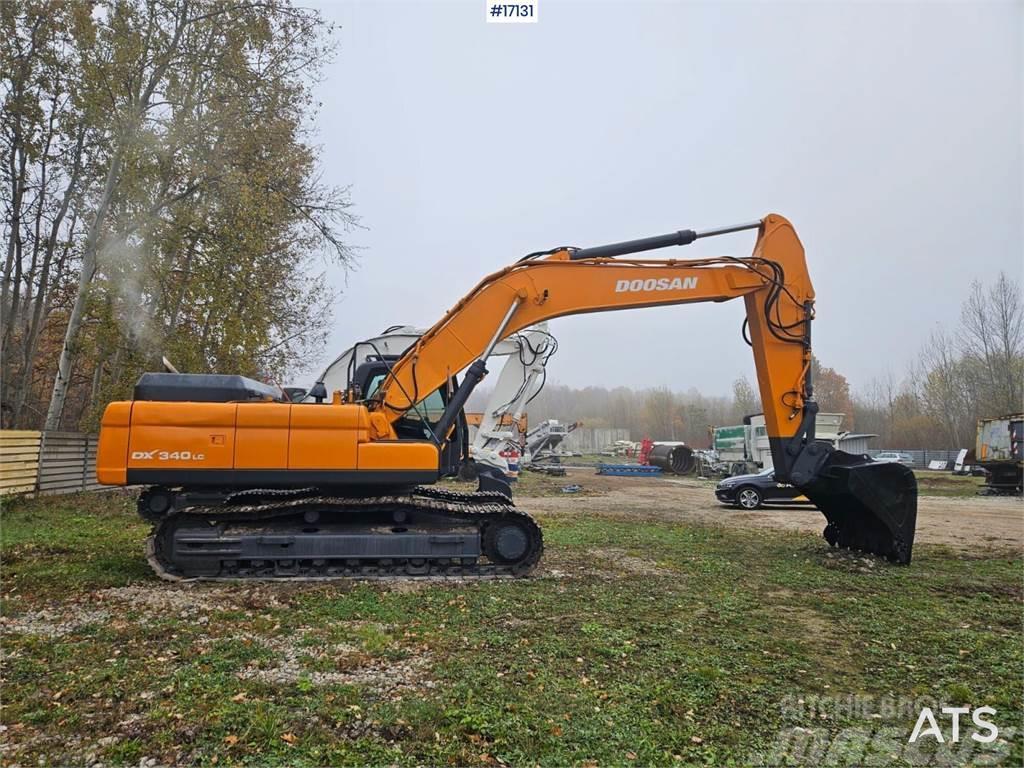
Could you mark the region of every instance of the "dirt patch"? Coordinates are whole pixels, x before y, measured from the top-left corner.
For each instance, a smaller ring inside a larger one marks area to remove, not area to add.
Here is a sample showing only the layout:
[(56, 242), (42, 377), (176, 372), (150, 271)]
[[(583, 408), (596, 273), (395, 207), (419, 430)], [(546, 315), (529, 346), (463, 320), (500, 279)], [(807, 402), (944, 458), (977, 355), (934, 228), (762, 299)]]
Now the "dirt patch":
[(659, 566), (655, 561), (631, 555), (624, 550), (615, 548), (589, 549), (588, 554), (595, 559), (606, 562), (614, 569), (628, 574), (651, 575), (664, 575), (672, 572)]
[(805, 631), (807, 636), (815, 639), (828, 641), (835, 638), (835, 627), (827, 618), (818, 612), (806, 607), (782, 604), (772, 606), (771, 610), (776, 613), (794, 621)]
[(547, 579), (574, 579), (583, 578), (616, 579), (631, 575), (655, 576), (676, 575), (674, 571), (661, 566), (654, 560), (633, 555), (621, 548), (591, 548), (586, 550), (573, 550), (553, 549), (546, 551), (534, 578)]
[(237, 596), (224, 589), (208, 589), (198, 588), (188, 585), (162, 585), (128, 586), (100, 590), (94, 593), (95, 597), (102, 602), (114, 603), (146, 613), (152, 613), (165, 615), (173, 613), (184, 616), (195, 613), (235, 607)]
[[(768, 507), (751, 512), (721, 505), (714, 499), (712, 482), (689, 479), (661, 478), (618, 478), (593, 475), (590, 469), (569, 469), (572, 482), (598, 485), (607, 492), (597, 497), (554, 496), (517, 498), (517, 504), (532, 513), (550, 516), (596, 515), (633, 521), (691, 522), (821, 533), (825, 520), (812, 506)], [(1017, 497), (987, 497), (957, 498), (933, 496), (919, 496), (916, 542), (947, 545), (963, 551), (989, 550), (1008, 551), (1019, 554), (1024, 552), (1024, 503)]]
[(879, 572), (879, 565), (881, 561), (877, 558), (851, 550), (835, 549), (829, 549), (824, 554), (824, 564), (826, 568), (863, 574)]
[(28, 612), (18, 617), (0, 616), (0, 633), (43, 636), (52, 638), (64, 636), (77, 631), (86, 625), (107, 622), (111, 614), (106, 610), (85, 608), (73, 605), (67, 605), (57, 609), (46, 609)]
[(833, 652), (842, 645), (842, 638), (834, 621), (812, 607), (798, 604), (799, 595), (788, 589), (782, 588), (765, 593), (765, 597), (770, 599), (770, 603), (763, 604), (762, 610), (796, 627), (786, 633), (794, 637), (811, 650), (821, 667), (834, 670), (843, 668), (847, 661)]
[(798, 596), (791, 590), (783, 588), (766, 593), (766, 598), (771, 598), (772, 602), (769, 608), (773, 613), (780, 614), (790, 618), (803, 627), (812, 637), (831, 639), (835, 637), (835, 628), (833, 623), (820, 613), (810, 608), (793, 604)]
[[(272, 685), (285, 686), (300, 684), (317, 686), (336, 685), (352, 685), (364, 687), (374, 694), (391, 696), (400, 692), (434, 687), (434, 682), (426, 677), (430, 667), (430, 657), (423, 653), (400, 659), (389, 659), (373, 657), (358, 646), (344, 642), (315, 645), (305, 644), (302, 636), (279, 638), (244, 633), (236, 638), (257, 644), (271, 651), (275, 655), (271, 666), (263, 666), (258, 662), (252, 663), (236, 673), (240, 679), (255, 680)], [(332, 666), (332, 670), (311, 668), (310, 664), (318, 666)]]

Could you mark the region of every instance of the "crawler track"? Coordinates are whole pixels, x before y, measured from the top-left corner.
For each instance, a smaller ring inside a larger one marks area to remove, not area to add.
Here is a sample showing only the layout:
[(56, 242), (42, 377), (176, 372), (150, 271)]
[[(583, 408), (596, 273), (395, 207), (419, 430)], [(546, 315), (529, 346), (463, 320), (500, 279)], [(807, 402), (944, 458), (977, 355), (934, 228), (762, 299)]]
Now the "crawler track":
[[(160, 578), (167, 580), (324, 580), (337, 579), (510, 578), (527, 576), (537, 566), (543, 551), (542, 531), (530, 515), (515, 508), (509, 496), (488, 492), (466, 493), (422, 486), (405, 494), (366, 496), (338, 496), (311, 489), (294, 490), (256, 489), (234, 493), (219, 504), (181, 506), (155, 523), (147, 544), (147, 560)], [(482, 552), (466, 556), (440, 557), (366, 557), (332, 556), (330, 552), (298, 558), (286, 552), (279, 556), (239, 557), (241, 542), (288, 541), (310, 518), (331, 521), (325, 527), (335, 534), (348, 532), (349, 521), (362, 521), (361, 529), (353, 522), (352, 532), (378, 537), (391, 520), (407, 520), (422, 536), (480, 538)], [(202, 574), (190, 570), (174, 557), (183, 547), (175, 539), (176, 531), (187, 538), (194, 530), (207, 548), (224, 542), (223, 557), (215, 554), (216, 566), (204, 565)], [(526, 540), (523, 553), (510, 563), (487, 553), (488, 543), (511, 525)]]

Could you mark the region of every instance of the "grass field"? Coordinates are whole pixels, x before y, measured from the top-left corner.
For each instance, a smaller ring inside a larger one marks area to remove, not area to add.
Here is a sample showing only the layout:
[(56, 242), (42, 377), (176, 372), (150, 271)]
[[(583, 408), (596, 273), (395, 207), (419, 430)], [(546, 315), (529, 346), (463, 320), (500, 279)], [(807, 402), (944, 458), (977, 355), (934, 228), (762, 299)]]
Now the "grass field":
[(1016, 557), (919, 546), (909, 568), (829, 551), (816, 536), (585, 516), (544, 519), (547, 551), (543, 568), (530, 580), (475, 583), (168, 585), (152, 577), (140, 551), (147, 527), (135, 516), (129, 496), (106, 493), (5, 503), (3, 514), (3, 764), (237, 764), (563, 765), (740, 764), (775, 762), (779, 735), (795, 731), (827, 740), (841, 732), (895, 733), (872, 759), (883, 765), (903, 749), (918, 709), (898, 706), (906, 701), (995, 707), (1001, 736), (987, 756), (1017, 766), (1024, 756), (1019, 728), (1022, 718), (1022, 561)]
[(914, 475), (917, 479), (920, 495), (926, 495), (952, 497), (973, 497), (978, 496), (984, 480), (979, 477), (954, 475), (950, 472), (943, 472), (916, 470)]

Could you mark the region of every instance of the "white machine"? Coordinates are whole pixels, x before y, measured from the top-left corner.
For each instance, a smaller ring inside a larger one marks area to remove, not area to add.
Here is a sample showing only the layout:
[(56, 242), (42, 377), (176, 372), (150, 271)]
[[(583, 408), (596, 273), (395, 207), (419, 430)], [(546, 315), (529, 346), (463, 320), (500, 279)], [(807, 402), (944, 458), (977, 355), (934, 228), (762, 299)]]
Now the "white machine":
[(559, 447), (563, 440), (578, 427), (579, 423), (567, 424), (550, 418), (530, 429), (526, 437), (526, 442), (527, 453), (531, 460), (542, 458), (558, 457), (571, 455), (560, 450)]
[(557, 340), (548, 332), (546, 324), (542, 323), (512, 336), (499, 344), (494, 353), (509, 356), (498, 378), (483, 414), (482, 420), (470, 449), (471, 456), (476, 462), (499, 469), (507, 475), (515, 476), (514, 464), (524, 466), (530, 462), (532, 452), (528, 450), (527, 437), (519, 428), (526, 405), (542, 390), (546, 376), (546, 363), (557, 349)]
[[(514, 476), (520, 464), (529, 461), (525, 434), (518, 428), (526, 406), (541, 390), (545, 382), (547, 361), (557, 349), (557, 340), (548, 332), (546, 322), (511, 336), (497, 344), (491, 355), (507, 358), (483, 413), (482, 419), (470, 447), (470, 457), (476, 462), (499, 470), (506, 475)], [(322, 382), (328, 393), (346, 389), (351, 372), (370, 358), (402, 354), (407, 348), (416, 342), (425, 330), (411, 326), (392, 326), (377, 336), (365, 340), (346, 350), (328, 365), (317, 381)], [(299, 389), (297, 396), (307, 402), (313, 398)]]

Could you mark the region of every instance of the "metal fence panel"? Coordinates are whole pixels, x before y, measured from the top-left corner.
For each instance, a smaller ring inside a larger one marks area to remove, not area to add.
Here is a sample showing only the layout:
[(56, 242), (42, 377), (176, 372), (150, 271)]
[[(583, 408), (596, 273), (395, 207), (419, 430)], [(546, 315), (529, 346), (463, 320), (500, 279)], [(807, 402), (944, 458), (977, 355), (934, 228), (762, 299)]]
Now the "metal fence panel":
[(43, 494), (72, 492), (82, 490), (94, 490), (100, 487), (95, 478), (95, 464), (97, 441), (95, 436), (76, 433), (60, 432), (48, 432), (44, 434), (41, 455), (38, 488), (38, 492)]
[(630, 434), (628, 429), (618, 428), (593, 428), (584, 426), (576, 429), (567, 436), (560, 446), (562, 450), (579, 453), (598, 453), (607, 448), (618, 440), (630, 440)]
[(947, 450), (923, 450), (888, 448), (882, 448), (876, 449), (872, 448), (866, 452), (873, 457), (884, 451), (890, 452), (895, 451), (909, 455), (913, 461), (912, 466), (917, 469), (927, 469), (931, 461), (943, 461), (948, 463), (948, 468), (951, 469), (959, 453), (959, 449)]

